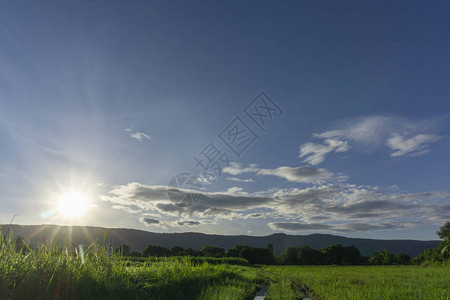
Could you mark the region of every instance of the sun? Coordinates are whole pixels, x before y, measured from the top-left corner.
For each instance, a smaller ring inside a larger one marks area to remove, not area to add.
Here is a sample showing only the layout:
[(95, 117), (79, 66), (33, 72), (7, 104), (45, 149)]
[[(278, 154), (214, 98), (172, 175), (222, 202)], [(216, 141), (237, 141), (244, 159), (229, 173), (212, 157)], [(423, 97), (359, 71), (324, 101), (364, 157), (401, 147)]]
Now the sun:
[(64, 194), (59, 198), (58, 210), (61, 215), (66, 218), (70, 218), (81, 217), (85, 212), (89, 206), (88, 199), (86, 195), (81, 192), (77, 191), (71, 191)]

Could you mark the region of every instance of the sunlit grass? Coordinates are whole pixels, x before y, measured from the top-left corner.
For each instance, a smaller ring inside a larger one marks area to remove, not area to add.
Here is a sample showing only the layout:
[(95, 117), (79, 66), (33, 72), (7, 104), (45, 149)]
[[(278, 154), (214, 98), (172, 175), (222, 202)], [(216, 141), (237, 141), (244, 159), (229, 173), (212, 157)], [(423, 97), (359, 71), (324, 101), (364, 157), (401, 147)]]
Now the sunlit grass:
[(35, 250), (26, 245), (21, 250), (17, 248), (11, 238), (2, 243), (0, 251), (0, 299), (162, 299), (243, 299), (250, 296), (255, 291), (257, 284), (257, 270), (253, 268), (220, 264), (212, 265), (206, 262), (202, 263), (193, 263), (189, 257), (178, 259), (167, 258), (163, 261), (142, 263), (130, 265), (127, 261), (117, 255), (108, 255), (106, 249), (98, 244), (93, 244), (84, 250), (84, 265), (81, 259), (80, 251), (70, 251), (53, 246), (39, 245)]

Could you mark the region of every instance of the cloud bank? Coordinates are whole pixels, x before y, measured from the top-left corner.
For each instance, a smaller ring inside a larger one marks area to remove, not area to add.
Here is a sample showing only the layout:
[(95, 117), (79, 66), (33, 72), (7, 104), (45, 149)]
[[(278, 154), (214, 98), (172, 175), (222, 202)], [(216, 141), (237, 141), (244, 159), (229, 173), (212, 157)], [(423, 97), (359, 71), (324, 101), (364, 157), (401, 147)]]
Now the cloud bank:
[[(117, 206), (130, 208), (129, 213), (140, 214), (147, 211), (151, 216), (140, 217), (140, 221), (148, 226), (173, 227), (198, 226), (206, 224), (215, 224), (222, 220), (244, 219), (265, 220), (271, 229), (285, 231), (301, 231), (308, 230), (338, 232), (356, 232), (378, 230), (394, 230), (412, 228), (426, 224), (440, 224), (446, 221), (450, 212), (450, 204), (442, 204), (444, 199), (448, 203), (450, 192), (394, 193), (383, 192), (373, 187), (348, 184), (330, 184), (306, 188), (276, 189), (252, 193), (248, 193), (237, 187), (221, 192), (207, 192), (177, 189), (177, 193), (199, 193), (198, 201), (190, 206), (183, 206), (168, 200), (165, 186), (149, 186), (134, 182), (114, 188), (101, 199)], [(132, 207), (138, 207), (141, 212), (131, 211)], [(265, 214), (254, 211), (266, 210)], [(153, 216), (162, 216), (158, 219)]]

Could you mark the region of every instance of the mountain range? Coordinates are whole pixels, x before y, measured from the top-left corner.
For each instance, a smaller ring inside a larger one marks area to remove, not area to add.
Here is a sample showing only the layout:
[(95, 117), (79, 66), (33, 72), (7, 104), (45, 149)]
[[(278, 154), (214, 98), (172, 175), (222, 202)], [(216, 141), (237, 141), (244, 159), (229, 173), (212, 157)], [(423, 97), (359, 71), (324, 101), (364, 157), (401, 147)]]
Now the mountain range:
[(206, 246), (216, 246), (227, 249), (236, 245), (241, 244), (257, 247), (265, 247), (269, 244), (273, 245), (276, 253), (281, 254), (288, 246), (308, 246), (315, 249), (320, 249), (332, 243), (347, 246), (353, 245), (359, 249), (362, 255), (369, 256), (375, 251), (386, 249), (392, 254), (406, 253), (413, 257), (429, 248), (435, 248), (439, 241), (435, 240), (426, 241), (416, 240), (390, 240), (355, 238), (326, 234), (294, 235), (289, 235), (282, 233), (277, 233), (265, 236), (231, 235), (219, 235), (189, 232), (179, 233), (157, 233), (133, 229), (117, 228), (109, 228), (85, 226), (34, 225), (3, 225), (1, 228), (4, 236), (11, 232), (15, 237), (22, 236), (27, 243), (53, 242), (58, 245), (63, 243), (88, 245), (96, 241), (115, 247), (124, 244), (129, 246), (131, 251), (143, 251), (149, 243), (170, 248), (176, 246), (200, 250)]

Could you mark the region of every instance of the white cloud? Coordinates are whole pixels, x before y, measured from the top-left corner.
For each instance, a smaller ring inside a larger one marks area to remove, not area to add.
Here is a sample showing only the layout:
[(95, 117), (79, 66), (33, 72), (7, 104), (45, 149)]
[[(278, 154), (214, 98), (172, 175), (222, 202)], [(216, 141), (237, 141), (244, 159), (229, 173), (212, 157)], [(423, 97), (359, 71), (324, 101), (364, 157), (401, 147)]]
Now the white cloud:
[(393, 157), (402, 156), (407, 154), (412, 155), (421, 155), (427, 153), (429, 150), (429, 144), (437, 141), (441, 138), (439, 136), (431, 134), (432, 135), (420, 134), (415, 136), (411, 138), (407, 139), (398, 134), (393, 134), (391, 138), (388, 139), (387, 143), (390, 148), (395, 151), (390, 155)]
[(136, 139), (140, 141), (143, 141), (144, 139), (151, 140), (151, 136), (147, 134), (141, 132), (138, 132), (130, 134), (131, 137)]
[(141, 142), (146, 139), (147, 140), (151, 140), (151, 136), (145, 133), (136, 131), (137, 132), (133, 132), (134, 130), (130, 128), (126, 128), (125, 130), (128, 134), (131, 137)]
[(257, 172), (258, 175), (271, 175), (276, 176), (287, 179), (288, 181), (295, 182), (303, 182), (307, 183), (316, 182), (320, 180), (326, 179), (331, 177), (333, 173), (331, 173), (325, 169), (319, 169), (306, 166), (300, 167), (281, 167), (274, 169), (262, 169)]
[(312, 165), (316, 165), (322, 163), (327, 155), (334, 152), (346, 152), (351, 148), (354, 150), (369, 153), (380, 150), (381, 151), (386, 149), (387, 144), (392, 151), (391, 156), (401, 156), (406, 154), (413, 156), (424, 154), (430, 150), (429, 144), (437, 141), (440, 137), (434, 133), (439, 126), (441, 118), (416, 121), (412, 121), (404, 118), (387, 116), (371, 116), (347, 119), (336, 123), (331, 129), (320, 133), (313, 134), (314, 138), (321, 139), (322, 143), (315, 143), (309, 142), (300, 146), (300, 152), (299, 157), (304, 159), (303, 161)]
[(306, 143), (300, 147), (300, 152), (299, 157), (304, 159), (303, 161), (311, 164), (312, 165), (316, 165), (323, 162), (326, 155), (332, 152), (344, 152), (348, 151), (349, 147), (347, 142), (336, 139), (325, 139), (324, 144), (312, 143)]
[[(141, 209), (143, 217), (140, 221), (147, 225), (164, 227), (194, 226), (211, 223), (223, 219), (245, 219), (250, 220), (267, 219), (272, 223), (271, 228), (278, 230), (309, 230), (347, 232), (377, 230), (399, 229), (404, 228), (402, 224), (440, 224), (446, 221), (450, 212), (450, 206), (447, 202), (450, 198), (450, 193), (446, 192), (403, 193), (399, 192), (382, 192), (377, 187), (361, 186), (350, 184), (333, 184), (304, 188), (279, 189), (250, 193), (245, 191), (241, 188), (235, 187), (223, 192), (212, 192), (196, 191), (199, 195), (198, 201), (189, 206), (181, 205), (168, 200), (166, 187), (160, 186), (149, 186), (138, 183), (131, 183), (126, 185), (115, 187), (102, 200), (110, 202), (117, 208), (129, 213), (135, 213), (134, 207)], [(193, 192), (185, 189), (174, 188), (181, 195)], [(180, 217), (190, 222), (185, 223), (170, 220), (175, 217)], [(134, 209), (127, 211), (126, 207)]]
[(254, 182), (254, 180), (252, 179), (243, 179), (232, 177), (227, 177), (226, 179), (230, 181), (241, 182), (247, 183), (250, 182)]
[[(231, 162), (230, 165), (222, 170), (224, 172), (232, 175), (236, 175), (246, 173), (255, 173), (258, 175), (268, 176), (267, 175), (280, 177), (292, 182), (298, 182), (311, 183), (316, 182), (327, 179), (330, 179), (333, 174), (325, 169), (320, 169), (309, 167), (310, 166), (290, 167), (284, 166), (273, 169), (267, 169), (259, 168), (256, 164), (252, 164), (247, 167), (243, 167), (240, 163)], [(228, 179), (234, 181), (242, 181), (236, 178), (237, 179)]]
[(251, 164), (247, 167), (243, 168), (241, 164), (235, 162), (231, 162), (228, 166), (222, 169), (222, 172), (227, 173), (231, 175), (239, 175), (245, 173), (254, 173), (260, 170), (257, 166), (256, 164)]

